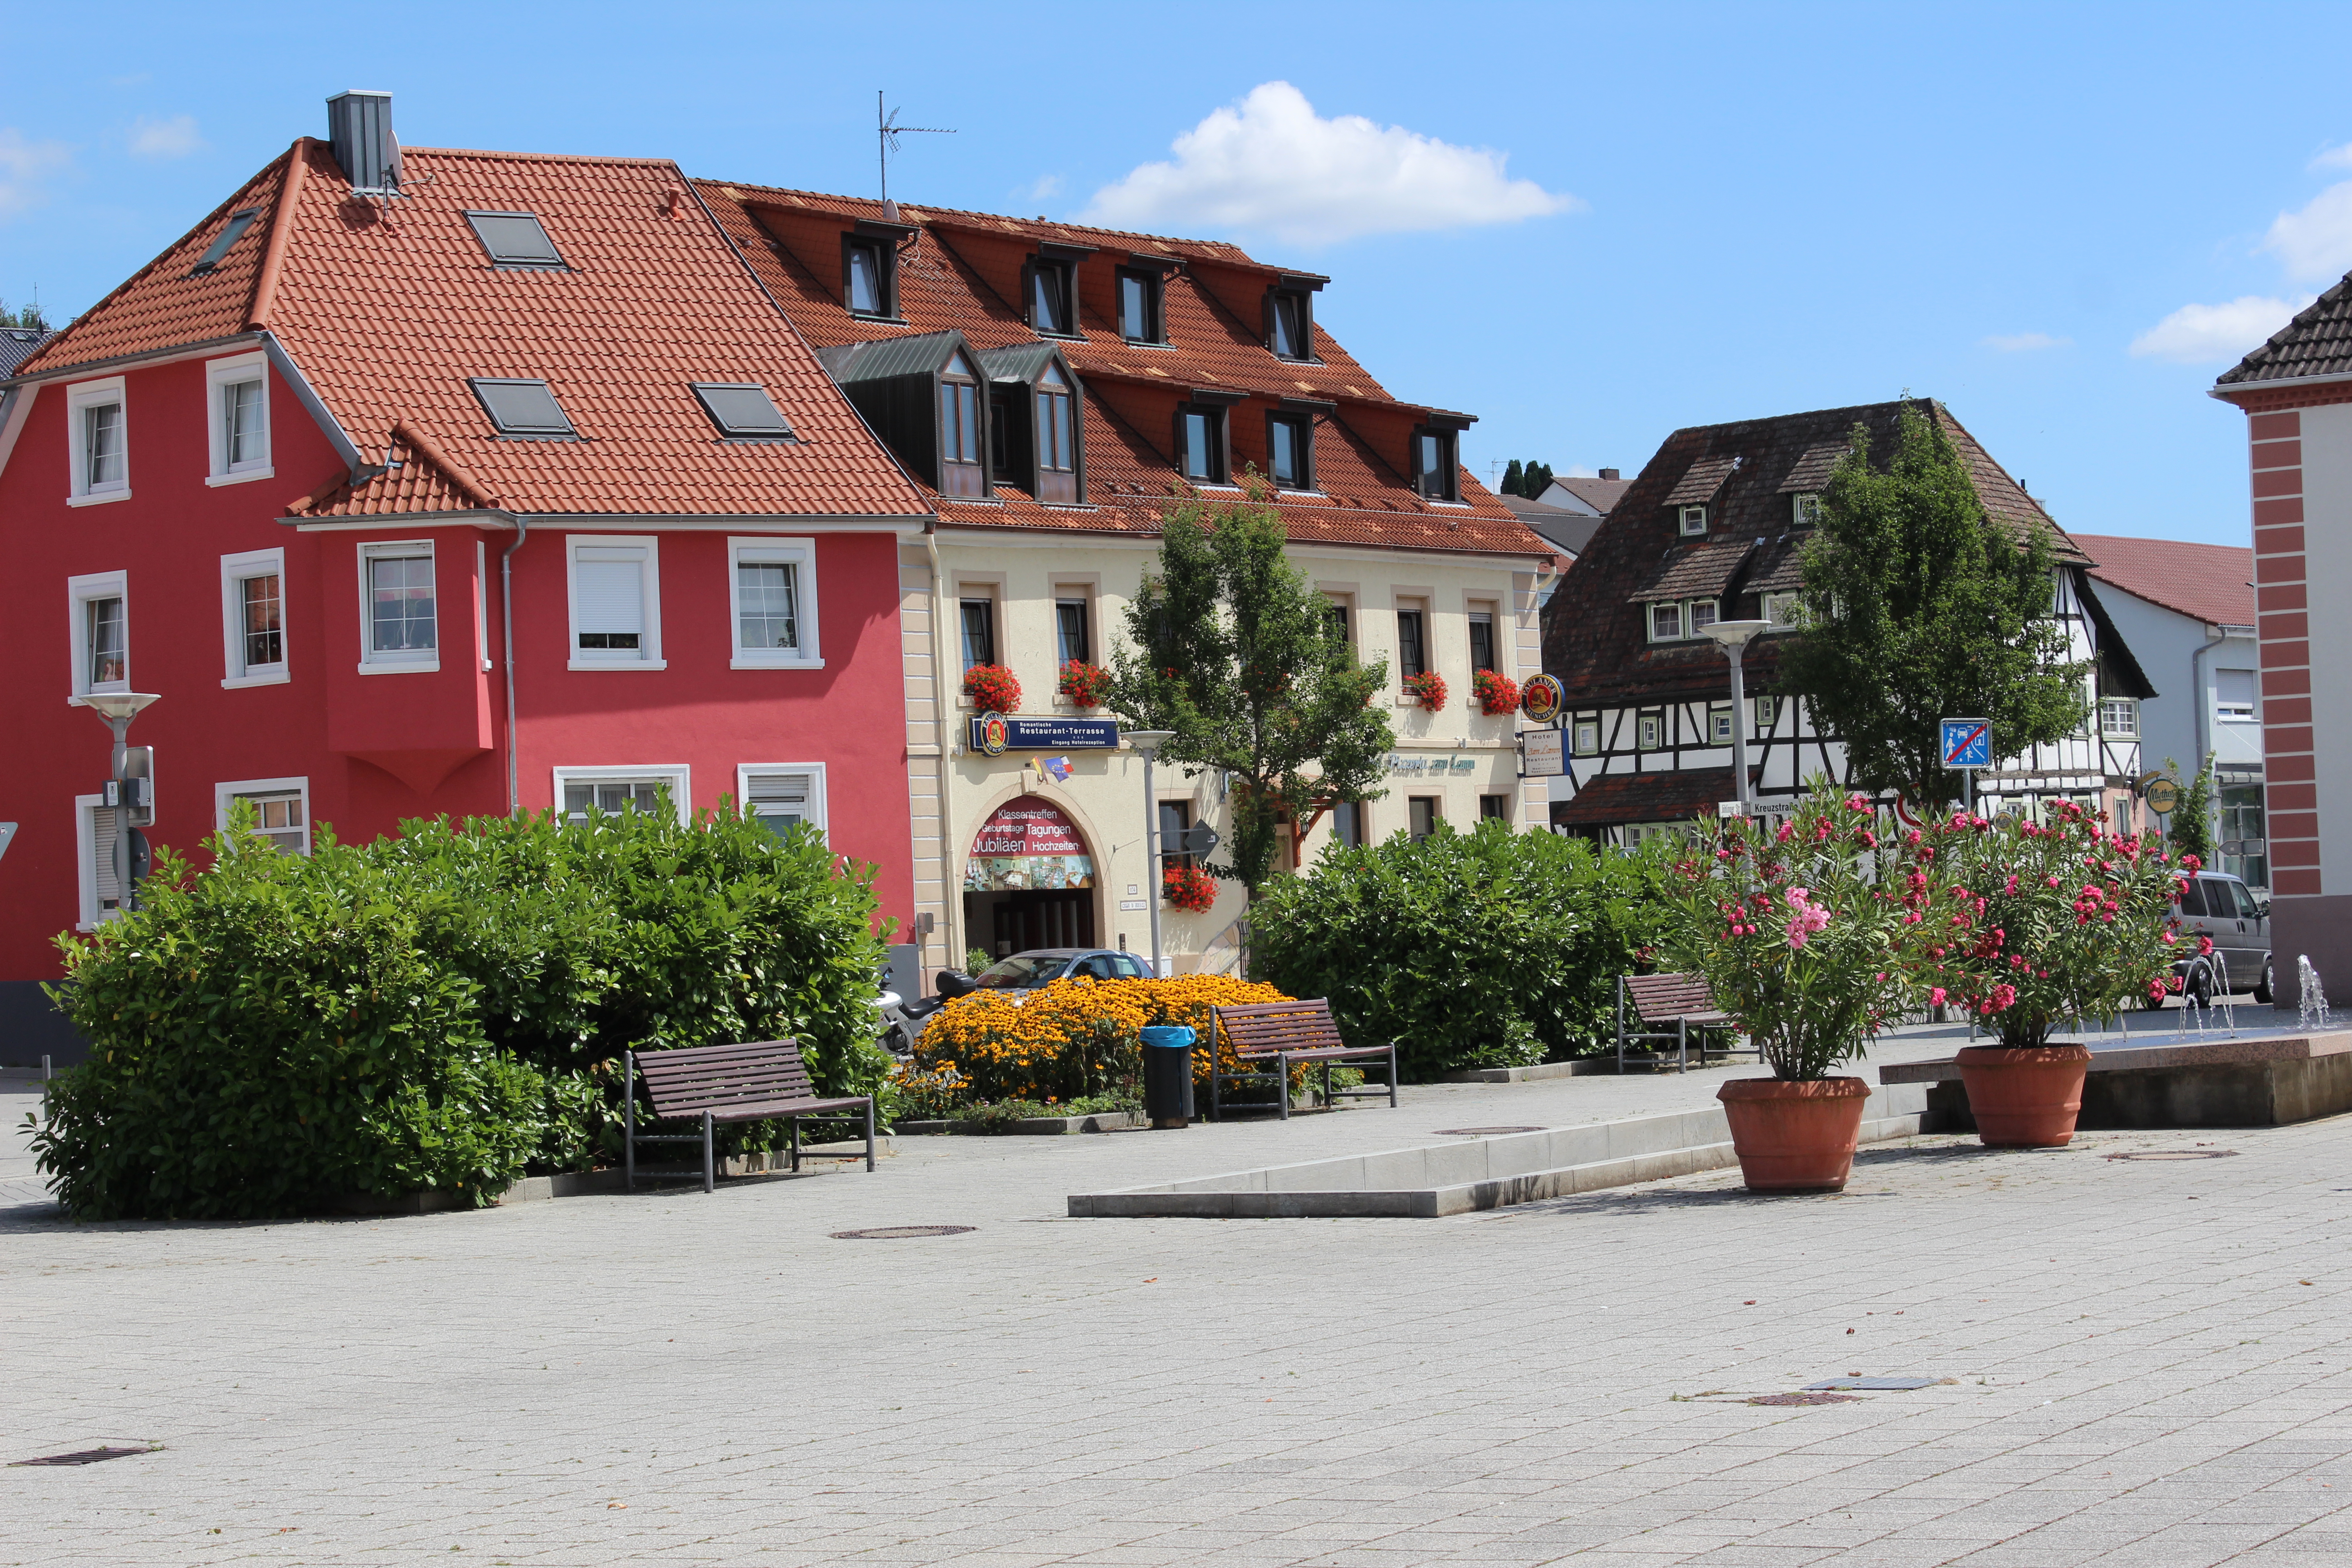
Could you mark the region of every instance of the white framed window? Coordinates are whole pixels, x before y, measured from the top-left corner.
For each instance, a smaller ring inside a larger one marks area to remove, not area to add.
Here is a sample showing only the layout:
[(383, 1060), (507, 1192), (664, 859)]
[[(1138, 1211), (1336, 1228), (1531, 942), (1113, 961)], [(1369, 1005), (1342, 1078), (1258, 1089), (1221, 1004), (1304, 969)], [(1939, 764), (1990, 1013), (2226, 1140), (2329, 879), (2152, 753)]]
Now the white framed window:
[(1802, 492), (1792, 495), (1792, 524), (1797, 527), (1810, 527), (1817, 525), (1820, 521), (1822, 509), (1822, 498), (1818, 492)]
[(1755, 733), (1760, 736), (1770, 735), (1775, 729), (1780, 710), (1779, 698), (1767, 694), (1753, 698)]
[(229, 689), (284, 682), (289, 679), (286, 654), (285, 602), (282, 547), (226, 555), (221, 558), (225, 672), (222, 686)]
[(2131, 738), (2138, 735), (2137, 702), (2128, 698), (2107, 698), (2100, 701), (2100, 721), (2102, 732), (2107, 736)]
[(127, 573), (117, 571), (72, 576), (68, 579), (71, 694), (75, 696), (131, 690), (128, 668)]
[(127, 411), (123, 377), (116, 376), (70, 385), (67, 390), (69, 471), (68, 505), (87, 505), (128, 499), (131, 494), (128, 472)]
[(1570, 731), (1572, 753), (1578, 755), (1594, 755), (1600, 752), (1601, 722), (1598, 719), (1579, 719), (1572, 722)]
[(358, 551), (362, 622), (362, 674), (398, 671), (438, 671), (439, 664), (435, 545), (428, 540), (364, 543)]
[(103, 795), (92, 794), (74, 797), (79, 903), (78, 931), (88, 931), (121, 912), (121, 883), (116, 867), (116, 809), (103, 805)]
[(211, 487), (273, 478), (269, 434), (267, 357), (258, 352), (205, 363), (210, 471), (206, 483)]
[(1710, 705), (1707, 722), (1710, 744), (1727, 745), (1734, 742), (1734, 707), (1727, 702)]
[(1804, 625), (1805, 616), (1802, 593), (1794, 591), (1767, 593), (1761, 596), (1764, 619), (1773, 627), (1793, 627)]
[(1653, 642), (1681, 640), (1685, 636), (1682, 604), (1675, 602), (1653, 603), (1650, 611), (1650, 636)]
[(732, 644), (730, 668), (822, 668), (814, 539), (811, 538), (736, 537), (728, 540), (729, 595)]
[(663, 791), (667, 791), (671, 806), (681, 822), (690, 821), (690, 766), (683, 763), (635, 766), (557, 767), (552, 770), (553, 797), (564, 823), (585, 824), (591, 807), (607, 814), (657, 808)]
[(1687, 601), (1685, 623), (1689, 636), (1695, 637), (1718, 619), (1718, 603), (1713, 599)]
[(232, 804), (240, 799), (251, 802), (256, 811), (255, 836), (271, 842), (283, 855), (305, 855), (310, 852), (311, 839), (307, 776), (217, 783), (215, 787), (216, 831), (226, 831)]
[(570, 669), (659, 669), (667, 668), (661, 654), (657, 542), (653, 536), (571, 535), (566, 539), (570, 606)]
[(1640, 714), (1637, 721), (1638, 749), (1643, 751), (1654, 751), (1662, 749), (1664, 744), (1664, 713), (1652, 711)]
[(2256, 672), (2247, 669), (2216, 669), (2215, 674), (2215, 711), (2217, 719), (2226, 721), (2251, 722), (2258, 718)]
[(744, 764), (738, 766), (738, 798), (742, 812), (782, 837), (796, 824), (805, 823), (822, 832), (826, 826), (825, 766), (822, 762), (765, 764)]
[(1707, 531), (1707, 509), (1704, 504), (1681, 506), (1678, 514), (1679, 531), (1682, 536), (1688, 537), (1705, 535)]

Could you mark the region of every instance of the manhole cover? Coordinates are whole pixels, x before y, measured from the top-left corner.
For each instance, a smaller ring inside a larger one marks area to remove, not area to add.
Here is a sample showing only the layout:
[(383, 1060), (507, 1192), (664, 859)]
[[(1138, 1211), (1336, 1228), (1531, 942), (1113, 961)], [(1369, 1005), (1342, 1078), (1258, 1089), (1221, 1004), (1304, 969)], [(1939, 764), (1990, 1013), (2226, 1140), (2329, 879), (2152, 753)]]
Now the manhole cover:
[(871, 1227), (831, 1233), (832, 1239), (893, 1239), (942, 1237), (967, 1233), (974, 1230), (972, 1226), (910, 1226)]
[(2112, 1161), (2166, 1161), (2200, 1160), (2235, 1156), (2238, 1152), (2230, 1150), (2191, 1150), (2188, 1151), (2147, 1151), (2108, 1153), (2104, 1158)]
[(1839, 1390), (1891, 1391), (1910, 1390), (1934, 1385), (1946, 1380), (1920, 1377), (1875, 1377), (1851, 1376), (1826, 1380), (1805, 1385), (1808, 1391)]
[(1746, 1401), (1751, 1405), (1775, 1406), (1804, 1406), (1831, 1405), (1840, 1403), (1858, 1402), (1853, 1395), (1832, 1393), (1805, 1392), (1756, 1396)]
[(10, 1462), (11, 1468), (36, 1466), (75, 1466), (93, 1463), (154, 1451), (151, 1447), (101, 1447), (75, 1452)]
[(1447, 1136), (1483, 1136), (1524, 1133), (1546, 1130), (1538, 1126), (1493, 1126), (1460, 1129), (1438, 1130), (1435, 1135)]

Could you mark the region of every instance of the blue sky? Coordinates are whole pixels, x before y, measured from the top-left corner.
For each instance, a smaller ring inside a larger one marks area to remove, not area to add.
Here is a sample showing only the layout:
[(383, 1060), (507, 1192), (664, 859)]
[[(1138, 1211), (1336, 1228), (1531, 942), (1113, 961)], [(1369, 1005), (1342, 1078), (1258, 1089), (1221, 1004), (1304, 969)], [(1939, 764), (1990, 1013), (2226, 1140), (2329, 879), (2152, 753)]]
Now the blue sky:
[(1673, 427), (1920, 393), (1939, 397), (2073, 530), (2242, 543), (2248, 524), (2241, 416), (2202, 392), (2283, 311), (2352, 268), (2352, 102), (2304, 68), (2352, 57), (2352, 6), (1227, 5), (849, 5), (245, 6), (117, 5), (100, 48), (70, 7), (14, 14), (8, 91), (0, 98), (0, 298), (73, 312), (143, 263), (299, 133), (323, 134), (325, 97), (349, 86), (393, 90), (398, 131), (409, 143), (673, 157), (697, 174), (863, 194), (874, 188), (873, 92), (956, 135), (909, 138), (892, 181), (904, 200), (1067, 218), (1102, 213), (1163, 232), (1235, 238), (1263, 258), (1332, 274), (1318, 316), (1400, 396), (1479, 414), (1465, 456), (1479, 471), (1511, 456), (1633, 473)]

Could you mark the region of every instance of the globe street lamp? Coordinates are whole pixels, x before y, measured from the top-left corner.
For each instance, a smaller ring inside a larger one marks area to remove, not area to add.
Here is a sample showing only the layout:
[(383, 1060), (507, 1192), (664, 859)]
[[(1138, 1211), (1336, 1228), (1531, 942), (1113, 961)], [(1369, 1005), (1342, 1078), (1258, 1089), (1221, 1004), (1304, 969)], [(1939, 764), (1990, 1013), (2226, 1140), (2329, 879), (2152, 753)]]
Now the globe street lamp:
[(1750, 640), (1771, 626), (1768, 619), (1717, 621), (1701, 629), (1705, 635), (1719, 643), (1730, 665), (1731, 679), (1734, 794), (1745, 816), (1751, 805), (1748, 778), (1743, 668), (1745, 648)]
[(128, 752), (126, 732), (136, 715), (160, 698), (158, 693), (92, 693), (70, 699), (71, 703), (91, 709), (110, 727), (114, 739), (110, 773), (116, 785), (114, 861), (119, 892), (119, 910), (126, 911), (136, 908), (131, 839), (131, 793), (123, 774)]
[(1153, 773), (1154, 760), (1159, 750), (1175, 735), (1173, 731), (1133, 731), (1126, 732), (1123, 739), (1142, 759), (1147, 816), (1146, 832), (1147, 862), (1146, 885), (1149, 900), (1152, 973), (1156, 979), (1161, 975), (1160, 888), (1150, 885), (1151, 879), (1160, 875), (1160, 857), (1158, 847), (1158, 806)]

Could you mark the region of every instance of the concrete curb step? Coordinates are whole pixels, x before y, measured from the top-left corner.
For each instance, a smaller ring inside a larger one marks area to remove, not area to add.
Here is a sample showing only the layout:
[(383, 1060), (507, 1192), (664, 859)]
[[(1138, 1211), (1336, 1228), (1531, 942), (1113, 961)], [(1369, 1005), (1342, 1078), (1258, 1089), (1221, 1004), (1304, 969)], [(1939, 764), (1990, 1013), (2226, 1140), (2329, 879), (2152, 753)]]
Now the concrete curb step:
[[(863, 1169), (865, 1148), (862, 1137), (855, 1142), (803, 1145), (803, 1167), (799, 1173), (790, 1172), (784, 1152), (732, 1156), (718, 1162), (718, 1174), (723, 1178), (802, 1179)], [(626, 1192), (624, 1171), (614, 1169), (521, 1178), (494, 1199), (490, 1206)], [(454, 1191), (430, 1190), (382, 1198), (370, 1194), (348, 1194), (334, 1205), (339, 1212), (356, 1215), (407, 1215), (467, 1210), (475, 1206)], [(669, 1164), (651, 1165), (641, 1163), (636, 1169), (637, 1191), (691, 1184), (698, 1187), (702, 1179), (699, 1165)], [(889, 1157), (896, 1152), (888, 1138), (877, 1135), (877, 1158)]]
[(899, 1136), (935, 1135), (1060, 1135), (1119, 1131), (1143, 1128), (1147, 1121), (1139, 1113), (1121, 1111), (1077, 1116), (1024, 1118), (1006, 1126), (991, 1126), (973, 1121), (899, 1121), (893, 1131)]
[[(1732, 1166), (1738, 1163), (1720, 1106), (1706, 1110), (1492, 1137), (1232, 1173), (1182, 1182), (1068, 1196), (1068, 1213), (1075, 1217), (1443, 1217)], [(1927, 1097), (1922, 1085), (1876, 1089), (1865, 1108), (1860, 1140), (1873, 1142), (1919, 1133)]]

